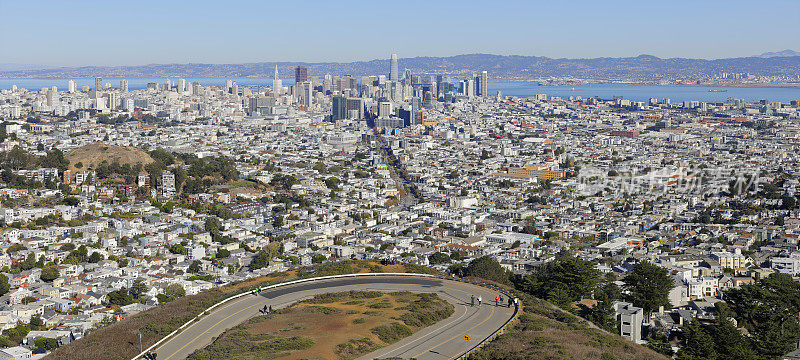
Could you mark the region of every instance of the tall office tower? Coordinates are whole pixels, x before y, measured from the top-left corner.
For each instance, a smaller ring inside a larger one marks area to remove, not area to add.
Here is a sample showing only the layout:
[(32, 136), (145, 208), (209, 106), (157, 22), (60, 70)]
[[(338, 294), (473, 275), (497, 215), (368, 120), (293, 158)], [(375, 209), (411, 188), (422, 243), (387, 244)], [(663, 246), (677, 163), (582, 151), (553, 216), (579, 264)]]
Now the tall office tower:
[(108, 95), (108, 108), (112, 110), (114, 110), (117, 106), (117, 94), (113, 92), (109, 92)]
[(411, 115), (410, 124), (413, 125), (421, 123), (422, 117), (422, 102), (419, 97), (414, 97), (411, 104), (412, 110)]
[(225, 91), (229, 91), (233, 84), (233, 82), (232, 80), (226, 79), (225, 82)]
[(281, 95), (283, 86), (282, 87), (282, 82), (280, 78), (278, 76), (278, 68), (276, 64), (275, 69), (273, 81), (273, 89), (272, 87), (273, 92), (276, 96)]
[(97, 91), (101, 91), (103, 89), (102, 78), (103, 77), (96, 77), (94, 78), (95, 88), (93, 88)]
[(379, 117), (388, 117), (392, 115), (392, 103), (388, 102), (382, 102), (380, 103), (379, 104)]
[(332, 115), (331, 119), (335, 121), (338, 120), (342, 120), (347, 118), (347, 101), (345, 97), (337, 95), (337, 96), (332, 97)]
[(330, 74), (326, 74), (323, 79), (323, 92), (325, 92), (332, 91), (333, 87), (333, 79), (331, 75)]
[(467, 79), (469, 80), (465, 80), (465, 95), (469, 98), (473, 98), (475, 95), (475, 88), (474, 79)]
[(476, 73), (472, 73), (472, 84), (473, 88), (472, 92), (473, 96), (477, 96), (480, 90), (480, 78)]
[(430, 91), (426, 91), (424, 92), (423, 101), (423, 108), (427, 108), (428, 109), (433, 107), (433, 96), (431, 92)]
[(172, 87), (172, 83), (170, 79), (165, 79), (165, 89), (166, 91), (170, 91)]
[(437, 94), (438, 94), (438, 83), (435, 76), (430, 76), (429, 78), (430, 90), (434, 99), (438, 98)]
[(313, 87), (310, 83), (306, 82), (305, 82), (301, 84), (302, 88), (302, 105), (306, 107), (307, 110), (312, 104), (313, 106)]
[(307, 68), (304, 66), (297, 66), (295, 69), (295, 84), (299, 84), (304, 82), (308, 80), (308, 75)]
[(390, 63), (390, 81), (397, 81), (399, 80), (399, 76), (398, 59), (396, 54), (392, 54), (391, 56)]
[(71, 93), (75, 93), (77, 89), (76, 82), (73, 80), (69, 80), (68, 83), (68, 92)]
[(124, 92), (127, 92), (129, 88), (128, 86), (128, 82), (126, 79), (122, 79), (121, 81), (120, 79), (120, 90)]
[(487, 96), (488, 94), (488, 72), (486, 71), (482, 71), (480, 75), (480, 93), (479, 95), (483, 96)]
[(48, 107), (52, 107), (53, 106), (55, 102), (55, 98), (56, 94), (54, 91), (50, 90), (49, 89), (46, 93), (46, 103)]
[(347, 117), (351, 119), (364, 119), (364, 100), (361, 98), (347, 98)]
[(404, 71), (404, 75), (402, 80), (404, 84), (409, 85), (413, 84), (412, 83), (412, 74), (410, 69), (405, 69)]
[(182, 93), (186, 91), (186, 84), (187, 84), (185, 79), (179, 79), (178, 82), (178, 91)]

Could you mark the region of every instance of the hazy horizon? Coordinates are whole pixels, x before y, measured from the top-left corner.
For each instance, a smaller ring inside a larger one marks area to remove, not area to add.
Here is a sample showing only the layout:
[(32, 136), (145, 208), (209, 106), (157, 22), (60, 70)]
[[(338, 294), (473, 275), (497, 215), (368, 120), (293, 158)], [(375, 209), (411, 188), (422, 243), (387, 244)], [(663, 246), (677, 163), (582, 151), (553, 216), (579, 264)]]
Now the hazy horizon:
[[(348, 61), (318, 61), (296, 60), (283, 60), (279, 61), (271, 60), (266, 60), (250, 62), (219, 63), (189, 62), (158, 63), (158, 62), (122, 65), (92, 65), (88, 64), (76, 65), (53, 65), (20, 63), (0, 63), (0, 72), (6, 71), (31, 70), (57, 68), (103, 67), (130, 67), (160, 65), (182, 65), (191, 64), (214, 65), (234, 65), (258, 63), (299, 64), (323, 64), (328, 63), (341, 64), (389, 60), (389, 55), (384, 58), (362, 59), (355, 59)], [(429, 57), (432, 58), (443, 58), (460, 56), (477, 55), (515, 56), (530, 57), (545, 57), (553, 59), (574, 59), (578, 60), (583, 59), (612, 58), (634, 58), (639, 56), (656, 56), (649, 54), (640, 54), (629, 56), (607, 57), (590, 57), (558, 58), (541, 55), (499, 54), (480, 53), (472, 53), (468, 54), (461, 54), (437, 56), (427, 55), (408, 57), (399, 56), (398, 60)], [(792, 49), (781, 49), (783, 50), (766, 51), (759, 54), (753, 54), (748, 56), (734, 57), (736, 58), (757, 57), (767, 53), (776, 53), (786, 51), (791, 51), (800, 54)], [(730, 59), (728, 58), (713, 58), (709, 59), (696, 57), (657, 57), (661, 59), (688, 59), (711, 60)], [(15, 66), (19, 66), (19, 69), (11, 70), (6, 69)]]

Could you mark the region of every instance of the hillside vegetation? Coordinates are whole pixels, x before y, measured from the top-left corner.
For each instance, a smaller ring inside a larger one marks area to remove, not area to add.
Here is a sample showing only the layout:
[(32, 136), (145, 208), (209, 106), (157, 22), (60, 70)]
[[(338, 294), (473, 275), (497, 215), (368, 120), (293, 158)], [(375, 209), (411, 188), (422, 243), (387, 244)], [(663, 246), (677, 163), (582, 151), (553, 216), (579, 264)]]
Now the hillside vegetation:
[(518, 322), (512, 328), (489, 343), (480, 350), (470, 356), (469, 360), (535, 360), (576, 359), (621, 360), (650, 359), (667, 360), (667, 357), (647, 348), (597, 328), (590, 322), (564, 311), (545, 301), (523, 294), (519, 294), (525, 306)]
[(135, 166), (140, 163), (143, 166), (152, 163), (154, 160), (146, 151), (132, 147), (124, 147), (112, 145), (107, 145), (100, 142), (96, 142), (71, 150), (66, 156), (69, 161), (71, 171), (84, 171), (88, 169), (96, 169), (104, 161), (110, 164), (116, 163), (120, 165), (126, 165)]

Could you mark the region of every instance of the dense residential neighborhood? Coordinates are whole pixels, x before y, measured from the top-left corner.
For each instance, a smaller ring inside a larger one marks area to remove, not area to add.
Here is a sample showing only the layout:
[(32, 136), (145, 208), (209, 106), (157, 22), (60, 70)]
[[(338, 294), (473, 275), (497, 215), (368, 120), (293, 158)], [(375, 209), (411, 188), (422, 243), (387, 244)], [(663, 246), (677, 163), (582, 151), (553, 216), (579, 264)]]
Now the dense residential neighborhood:
[[(272, 85), (242, 86), (230, 80), (223, 87), (168, 80), (135, 90), (95, 78), (95, 87), (0, 90), (0, 201), (0, 328), (0, 359), (37, 358), (94, 330), (177, 298), (242, 280), (307, 265), (354, 259), (379, 259), (418, 264), (458, 275), (474, 259), (494, 259), (523, 288), (628, 339), (668, 354), (687, 354), (703, 325), (732, 326), (760, 341), (761, 328), (734, 314), (743, 309), (747, 289), (789, 279), (794, 285), (800, 272), (800, 227), (798, 150), (800, 103), (730, 99), (719, 103), (659, 99), (639, 103), (622, 98), (538, 97), (520, 98), (487, 93), (487, 72), (455, 79), (399, 72), (395, 59), (389, 76), (309, 76), (298, 66), (294, 85), (283, 85), (277, 75)], [(555, 287), (553, 268), (562, 273), (585, 266), (580, 279), (592, 278), (583, 291), (570, 282)], [(799, 332), (786, 335), (781, 346), (771, 349), (784, 354), (794, 350)], [(648, 283), (660, 284), (652, 295)]]

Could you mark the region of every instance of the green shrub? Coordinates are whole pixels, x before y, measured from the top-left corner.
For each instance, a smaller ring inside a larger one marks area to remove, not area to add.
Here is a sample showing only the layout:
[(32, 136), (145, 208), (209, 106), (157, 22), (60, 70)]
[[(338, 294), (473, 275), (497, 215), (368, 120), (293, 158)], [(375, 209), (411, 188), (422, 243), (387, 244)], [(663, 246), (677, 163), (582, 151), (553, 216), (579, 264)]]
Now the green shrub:
[(371, 339), (367, 338), (362, 338), (360, 339), (352, 339), (345, 343), (337, 345), (335, 350), (336, 354), (343, 358), (354, 358), (359, 356), (373, 351), (379, 348), (380, 346), (374, 343)]
[(380, 340), (388, 344), (390, 344), (413, 334), (413, 331), (405, 325), (395, 322), (395, 323), (384, 325), (379, 326), (370, 330), (373, 334), (377, 335)]

